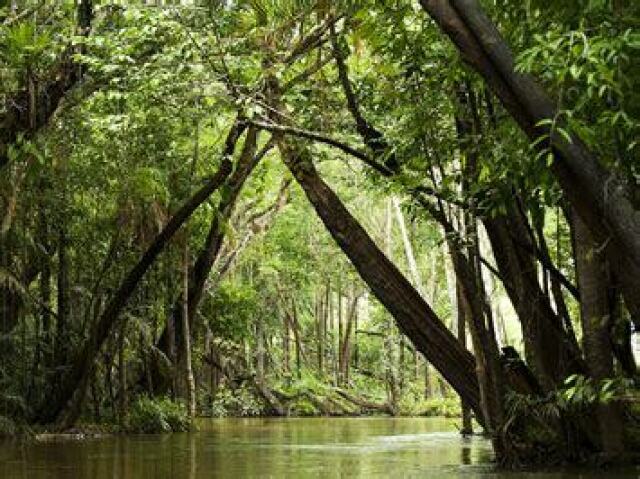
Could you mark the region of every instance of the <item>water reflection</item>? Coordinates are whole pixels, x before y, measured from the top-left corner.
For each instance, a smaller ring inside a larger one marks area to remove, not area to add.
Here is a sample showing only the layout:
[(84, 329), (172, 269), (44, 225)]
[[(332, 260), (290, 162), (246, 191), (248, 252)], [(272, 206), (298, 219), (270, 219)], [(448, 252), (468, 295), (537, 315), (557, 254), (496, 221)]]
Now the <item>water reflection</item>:
[[(473, 479), (488, 478), (593, 479), (605, 476), (598, 472), (500, 473), (492, 469), (490, 444), (480, 437), (460, 438), (451, 420), (427, 418), (378, 418), (344, 419), (311, 418), (307, 419), (234, 419), (201, 421), (197, 433), (185, 434), (117, 437), (92, 440), (30, 444), (4, 443), (0, 445), (0, 479), (74, 478), (119, 479), (249, 477), (387, 477), (462, 478)], [(614, 474), (606, 473), (607, 478), (639, 478), (637, 470), (633, 469)]]

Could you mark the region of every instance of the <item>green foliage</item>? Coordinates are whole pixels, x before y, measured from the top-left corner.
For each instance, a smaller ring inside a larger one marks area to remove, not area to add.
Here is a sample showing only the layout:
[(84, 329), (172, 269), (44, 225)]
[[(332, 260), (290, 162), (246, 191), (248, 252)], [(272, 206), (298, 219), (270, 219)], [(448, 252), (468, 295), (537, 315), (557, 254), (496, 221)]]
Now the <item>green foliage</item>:
[(191, 422), (185, 405), (180, 402), (175, 402), (167, 398), (161, 398), (159, 399), (142, 396), (136, 400), (132, 406), (128, 416), (128, 421), (127, 430), (131, 432), (140, 433), (163, 433), (188, 431), (191, 427)]
[(22, 68), (31, 67), (46, 51), (50, 45), (51, 39), (47, 32), (39, 34), (36, 29), (36, 27), (33, 23), (21, 22), (8, 29), (2, 43), (2, 60), (11, 64), (16, 68)]
[[(522, 51), (518, 58), (518, 68), (522, 71), (533, 72), (550, 86), (557, 97), (557, 102), (560, 106), (557, 118), (549, 119), (558, 133), (568, 137), (567, 130), (574, 131), (595, 150), (599, 152), (608, 165), (630, 175), (638, 175), (640, 153), (637, 140), (640, 129), (640, 96), (634, 82), (640, 70), (638, 52), (640, 48), (640, 35), (637, 31), (637, 23), (632, 20), (639, 12), (636, 6), (624, 16), (613, 13), (608, 1), (590, 2), (587, 8), (589, 15), (566, 16), (563, 20), (567, 23), (545, 24), (545, 32), (533, 35), (533, 43)], [(576, 25), (572, 19), (579, 19)]]
[(399, 404), (399, 411), (401, 415), (408, 416), (416, 416), (439, 417), (456, 418), (461, 417), (461, 407), (459, 398), (455, 397), (426, 398), (411, 392), (404, 394)]
[(262, 413), (263, 407), (250, 389), (243, 387), (233, 389), (225, 387), (220, 388), (211, 402), (210, 409), (212, 417), (249, 417), (258, 416)]
[(247, 335), (250, 330), (250, 325), (259, 312), (258, 306), (257, 293), (249, 284), (243, 284), (233, 283), (229, 281), (225, 281), (218, 286), (210, 305), (214, 315), (210, 321), (210, 326), (213, 331), (222, 336), (231, 339), (239, 339)]
[(632, 380), (625, 378), (612, 378), (603, 380), (598, 382), (591, 378), (586, 377), (582, 375), (573, 375), (565, 380), (564, 388), (558, 391), (557, 397), (562, 407), (568, 410), (585, 408), (598, 404), (605, 404), (619, 399), (633, 389), (634, 384)]

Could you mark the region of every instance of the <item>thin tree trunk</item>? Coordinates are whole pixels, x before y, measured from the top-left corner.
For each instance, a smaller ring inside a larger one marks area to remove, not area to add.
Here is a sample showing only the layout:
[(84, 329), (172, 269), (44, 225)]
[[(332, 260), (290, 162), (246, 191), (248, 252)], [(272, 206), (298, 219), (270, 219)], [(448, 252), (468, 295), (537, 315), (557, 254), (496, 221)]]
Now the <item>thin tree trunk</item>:
[(287, 314), (284, 310), (282, 313), (282, 337), (283, 359), (283, 372), (285, 377), (288, 379), (291, 373), (290, 362), (291, 351), (290, 350), (290, 330), (289, 321), (287, 317)]
[(412, 246), (405, 223), (399, 200), (395, 197), (392, 197), (392, 203), (401, 235), (402, 241), (410, 275), (414, 284), (415, 289), (424, 295), (424, 287), (415, 257)]
[(118, 372), (118, 423), (121, 428), (126, 427), (127, 405), (127, 375), (125, 353), (126, 323), (128, 322), (124, 319), (121, 319), (118, 334), (118, 350), (117, 354)]
[(343, 302), (342, 285), (340, 281), (338, 282), (337, 299), (337, 323), (338, 321), (336, 348), (335, 346), (336, 354), (336, 365), (335, 369), (336, 373), (336, 383), (338, 386), (342, 385), (343, 378), (341, 372), (342, 371), (343, 353), (342, 347), (343, 335)]
[(356, 295), (351, 302), (347, 316), (343, 340), (340, 346), (340, 372), (339, 376), (341, 379), (341, 384), (348, 384), (349, 378), (349, 368), (351, 352), (351, 337), (354, 323), (357, 321), (357, 314), (358, 298)]
[(302, 364), (305, 359), (305, 356), (303, 343), (301, 327), (298, 316), (298, 310), (295, 298), (291, 297), (291, 319), (293, 332), (296, 345), (296, 371), (298, 379), (302, 379)]
[(316, 313), (317, 331), (317, 348), (318, 372), (322, 378), (323, 373), (324, 359), (324, 315), (323, 294), (322, 290), (316, 290), (317, 314)]
[[(466, 313), (466, 308), (462, 305), (463, 299), (462, 295), (463, 293), (458, 283), (457, 288), (457, 336), (462, 346), (466, 347), (466, 326), (467, 322)], [(462, 423), (461, 434), (466, 435), (473, 434), (473, 428), (472, 424), (471, 411), (467, 404), (461, 399)]]
[(331, 287), (330, 282), (328, 279), (327, 282), (325, 291), (324, 304), (324, 314), (322, 319), (323, 323), (323, 361), (325, 364), (325, 371), (330, 370), (329, 353), (327, 349), (329, 330), (328, 332), (329, 326), (330, 309)]
[(265, 382), (265, 348), (264, 329), (263, 318), (259, 316), (256, 319), (255, 325), (253, 330), (256, 338), (256, 343), (255, 352), (252, 359), (255, 366), (256, 376), (256, 380), (260, 382)]
[(184, 389), (189, 417), (194, 419), (196, 411), (196, 398), (195, 381), (192, 367), (191, 344), (191, 337), (189, 319), (189, 300), (188, 296), (189, 276), (189, 250), (187, 237), (185, 236), (183, 252), (183, 271), (182, 300), (183, 308), (181, 317), (182, 337), (182, 360), (184, 364), (183, 378), (184, 382)]
[(66, 225), (62, 224), (59, 229), (58, 234), (58, 262), (57, 285), (57, 308), (55, 354), (55, 363), (57, 367), (61, 367), (66, 363), (67, 355), (67, 349), (70, 340), (69, 333), (69, 307), (68, 294), (69, 282), (68, 278), (69, 272), (69, 263), (67, 254), (68, 244), (67, 235), (65, 230)]

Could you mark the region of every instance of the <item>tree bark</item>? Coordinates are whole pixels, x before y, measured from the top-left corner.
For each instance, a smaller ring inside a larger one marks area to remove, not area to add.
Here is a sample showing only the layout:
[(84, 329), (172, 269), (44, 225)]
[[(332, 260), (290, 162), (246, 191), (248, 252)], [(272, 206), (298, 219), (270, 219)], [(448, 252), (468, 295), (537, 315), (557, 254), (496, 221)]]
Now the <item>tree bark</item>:
[[(466, 309), (463, 304), (462, 290), (459, 284), (457, 284), (456, 293), (458, 306), (457, 307), (457, 336), (462, 346), (466, 348), (466, 323), (467, 325)], [(460, 433), (464, 435), (468, 435), (473, 434), (473, 430), (471, 414), (471, 410), (465, 402), (461, 400), (462, 422)]]
[(356, 323), (358, 302), (359, 297), (355, 296), (352, 300), (348, 311), (346, 324), (344, 330), (344, 334), (340, 348), (340, 356), (339, 375), (342, 384), (348, 384), (349, 380), (349, 368), (351, 356), (351, 337), (355, 322)]
[(571, 337), (572, 332), (565, 331), (562, 319), (554, 312), (549, 300), (540, 287), (535, 261), (525, 248), (518, 248), (516, 241), (528, 244), (526, 228), (520, 215), (513, 212), (512, 205), (506, 216), (486, 217), (483, 221), (493, 249), (495, 259), (507, 293), (521, 322), (527, 362), (532, 368), (536, 377), (545, 390), (550, 390), (561, 384), (568, 375), (584, 371), (584, 366), (575, 339)]
[(67, 254), (68, 244), (68, 240), (65, 221), (63, 221), (58, 230), (58, 260), (57, 283), (57, 309), (56, 328), (55, 351), (55, 366), (60, 367), (66, 364), (68, 349), (70, 343), (69, 330), (69, 263)]
[(123, 428), (125, 427), (127, 412), (127, 393), (127, 368), (125, 356), (125, 347), (126, 325), (127, 321), (124, 319), (120, 319), (120, 327), (118, 332), (117, 355), (118, 379), (118, 425)]
[[(573, 222), (575, 234), (577, 279), (581, 295), (580, 307), (583, 333), (583, 347), (590, 374), (600, 387), (601, 382), (614, 377), (613, 354), (607, 325), (610, 314), (608, 288), (608, 267), (605, 260), (600, 253), (589, 230), (578, 214), (573, 214)], [(597, 417), (600, 428), (600, 436), (604, 453), (614, 458), (624, 452), (623, 434), (624, 428), (622, 415), (618, 403), (597, 404)]]

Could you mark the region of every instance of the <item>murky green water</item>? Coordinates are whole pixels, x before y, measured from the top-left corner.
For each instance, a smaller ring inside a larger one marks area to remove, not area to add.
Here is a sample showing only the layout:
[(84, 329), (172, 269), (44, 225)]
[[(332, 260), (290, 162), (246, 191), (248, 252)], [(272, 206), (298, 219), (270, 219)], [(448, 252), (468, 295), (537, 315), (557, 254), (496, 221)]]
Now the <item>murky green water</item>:
[(201, 421), (199, 432), (187, 434), (135, 436), (30, 444), (0, 443), (0, 479), (74, 478), (116, 479), (284, 477), (296, 478), (317, 477), (396, 477), (490, 479), (518, 478), (555, 479), (640, 478), (640, 470), (633, 469), (617, 472), (593, 472), (507, 473), (494, 471), (491, 465), (491, 450), (488, 442), (480, 438), (462, 439), (455, 430), (453, 421), (433, 418), (307, 418), (301, 419), (229, 419)]

